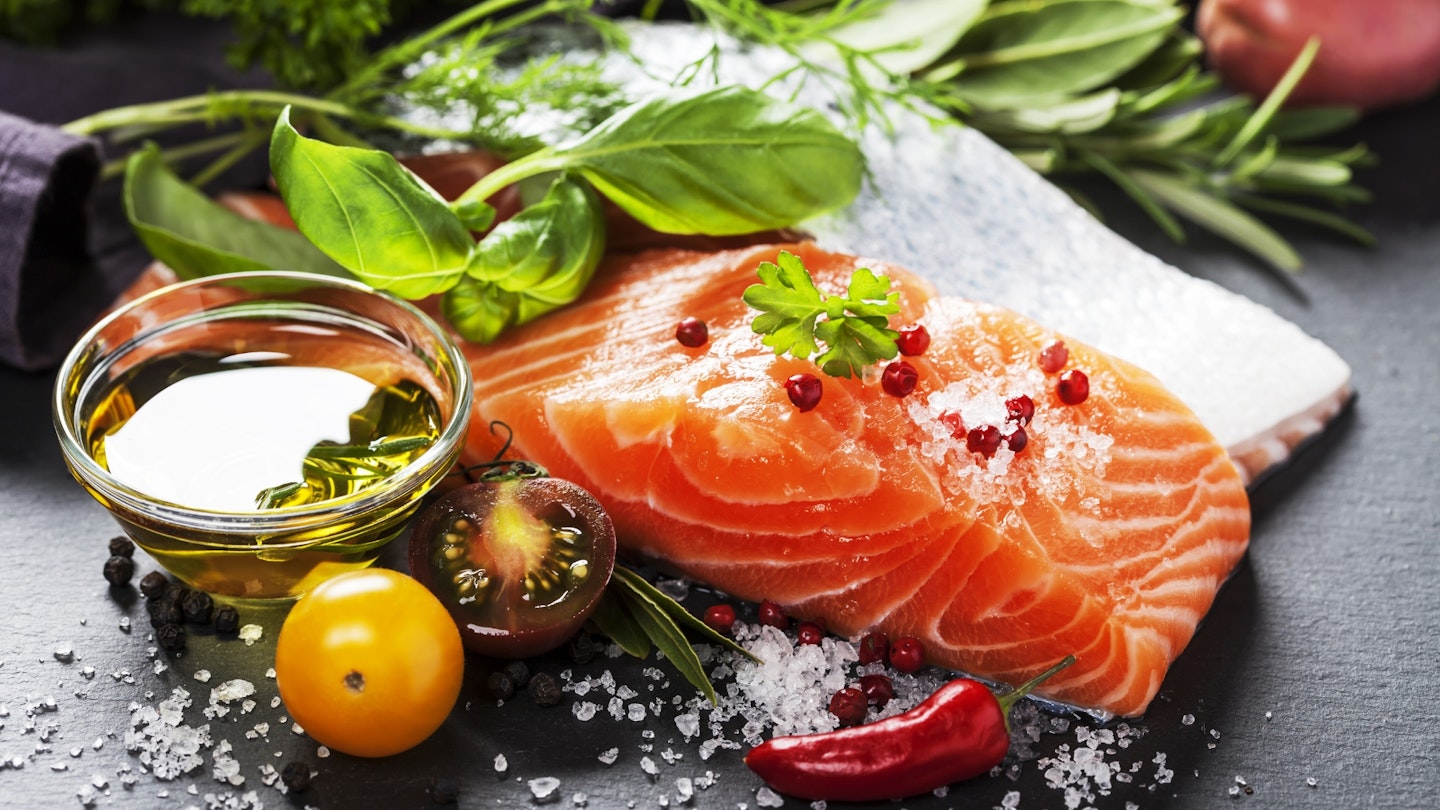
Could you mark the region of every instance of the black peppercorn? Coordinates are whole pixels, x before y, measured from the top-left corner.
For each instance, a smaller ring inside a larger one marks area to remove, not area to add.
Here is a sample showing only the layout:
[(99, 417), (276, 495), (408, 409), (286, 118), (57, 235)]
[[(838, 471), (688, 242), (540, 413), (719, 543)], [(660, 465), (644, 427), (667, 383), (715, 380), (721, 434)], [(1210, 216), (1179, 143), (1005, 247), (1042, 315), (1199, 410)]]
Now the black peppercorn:
[(163, 595), (170, 583), (167, 577), (161, 571), (152, 571), (140, 579), (139, 588), (142, 594), (148, 599), (154, 600)]
[(104, 577), (112, 586), (123, 586), (128, 584), (134, 573), (135, 566), (132, 558), (118, 555), (109, 557), (104, 565), (103, 570)]
[(544, 707), (553, 706), (559, 703), (562, 697), (560, 688), (556, 680), (551, 676), (545, 673), (538, 673), (530, 680), (529, 689), (536, 705)]
[(178, 605), (182, 600), (185, 594), (190, 590), (181, 583), (172, 581), (168, 583), (164, 592), (160, 598)]
[(215, 610), (213, 618), (214, 629), (216, 633), (229, 635), (238, 633), (240, 624), (238, 610), (230, 605), (222, 605)]
[(515, 694), (515, 685), (513, 679), (504, 671), (494, 671), (488, 676), (486, 682), (487, 690), (498, 700), (507, 700)]
[(186, 621), (192, 624), (202, 625), (211, 622), (214, 605), (213, 600), (210, 595), (202, 591), (190, 591), (183, 598), (180, 607)]
[(506, 674), (510, 677), (516, 689), (524, 689), (530, 680), (530, 673), (526, 664), (522, 661), (517, 660), (509, 662), (505, 669)]
[(174, 652), (184, 649), (186, 645), (186, 632), (183, 626), (177, 623), (160, 624), (156, 629), (155, 636), (159, 645), (168, 651)]
[(281, 779), (288, 792), (301, 792), (307, 789), (311, 783), (312, 773), (308, 764), (298, 761), (292, 761), (283, 768), (281, 774)]
[(457, 804), (460, 786), (457, 779), (445, 777), (432, 779), (431, 790), (432, 801), (439, 805), (450, 805)]
[(128, 537), (122, 536), (116, 536), (108, 541), (109, 552), (111, 556), (133, 557), (135, 547), (133, 542)]
[(183, 621), (183, 615), (178, 606), (167, 601), (158, 601), (147, 604), (147, 608), (154, 604), (154, 608), (149, 610), (151, 623), (157, 630), (161, 627), (167, 625), (180, 625)]

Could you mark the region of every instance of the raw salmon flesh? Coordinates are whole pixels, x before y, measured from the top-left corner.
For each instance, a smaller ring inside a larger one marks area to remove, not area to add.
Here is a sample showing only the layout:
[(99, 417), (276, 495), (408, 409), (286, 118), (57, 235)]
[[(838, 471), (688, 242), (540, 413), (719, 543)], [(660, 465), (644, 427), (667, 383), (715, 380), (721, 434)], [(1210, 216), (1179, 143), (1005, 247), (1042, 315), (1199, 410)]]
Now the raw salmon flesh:
[[(582, 301), (508, 334), (493, 345), (467, 347), (477, 387), (469, 456), (486, 461), (499, 450), (493, 420), (510, 426), (513, 452), (591, 490), (611, 514), (622, 546), (634, 555), (746, 600), (776, 599), (795, 616), (822, 620), (830, 631), (850, 638), (872, 629), (921, 639), (932, 663), (981, 677), (1017, 684), (1073, 653), (1078, 662), (1046, 683), (1040, 694), (1074, 706), (1129, 716), (1142, 715), (1247, 546), (1251, 518), (1243, 482), (1230, 457), (1188, 409), (1147, 372), (1003, 309), (936, 294), (926, 282), (903, 270), (802, 244), (782, 246), (801, 257), (823, 291), (841, 292), (858, 265), (889, 276), (901, 292), (902, 311), (890, 324), (923, 323), (933, 340), (925, 354), (907, 359), (920, 372), (919, 386), (905, 398), (888, 395), (877, 381), (824, 377), (811, 361), (776, 356), (749, 327), (755, 314), (740, 298), (762, 261), (776, 261), (780, 245), (711, 253), (664, 249), (610, 259)], [(990, 458), (967, 450), (963, 428), (990, 424), (1006, 429), (1006, 399), (1025, 394), (1036, 405), (1027, 446), (1017, 454), (1004, 445)], [(1064, 405), (1037, 360), (1042, 347), (1063, 339), (1071, 368), (1088, 374), (1090, 397), (1078, 405)], [(803, 413), (789, 401), (782, 383), (797, 372), (823, 377), (819, 407)], [(676, 324), (696, 316), (710, 327), (708, 344), (690, 349), (675, 340)]]

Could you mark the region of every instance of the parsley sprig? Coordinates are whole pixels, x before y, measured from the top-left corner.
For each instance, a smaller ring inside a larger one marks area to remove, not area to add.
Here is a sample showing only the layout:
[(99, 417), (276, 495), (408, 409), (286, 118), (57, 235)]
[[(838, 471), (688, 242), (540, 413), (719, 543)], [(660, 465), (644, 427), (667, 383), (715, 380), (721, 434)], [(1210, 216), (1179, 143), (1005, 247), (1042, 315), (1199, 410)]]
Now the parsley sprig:
[[(891, 290), (891, 281), (866, 267), (854, 270), (845, 296), (827, 296), (819, 290), (801, 258), (787, 251), (780, 252), (776, 263), (762, 262), (756, 270), (761, 281), (747, 288), (741, 297), (750, 306), (762, 312), (752, 320), (753, 331), (764, 336), (762, 343), (774, 349), (777, 355), (786, 354), (803, 359), (812, 359), (830, 376), (846, 377), (859, 376), (867, 366), (898, 355), (897, 332), (888, 327), (889, 316), (899, 311), (899, 293)], [(818, 342), (825, 344), (825, 350), (817, 356)]]

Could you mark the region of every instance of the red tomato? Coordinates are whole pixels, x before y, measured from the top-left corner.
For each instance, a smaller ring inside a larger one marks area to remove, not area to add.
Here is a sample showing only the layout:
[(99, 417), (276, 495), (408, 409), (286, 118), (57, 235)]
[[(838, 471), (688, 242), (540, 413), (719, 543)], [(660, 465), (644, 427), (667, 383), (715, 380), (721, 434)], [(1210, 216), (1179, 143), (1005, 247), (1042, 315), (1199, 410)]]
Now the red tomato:
[(291, 715), (313, 739), (333, 749), (356, 756), (379, 757), (400, 753), (423, 742), (443, 723), (456, 702), (462, 685), (464, 653), (458, 630), (445, 608), (422, 584), (398, 572), (385, 569), (368, 569), (335, 576), (306, 593), (293, 607), (277, 639), (275, 669), (280, 694)]
[(1316, 59), (1288, 101), (1292, 104), (1347, 104), (1371, 110), (1425, 98), (1440, 86), (1440, 2), (1429, 0), (1202, 0), (1197, 11), (1196, 30), (1205, 43), (1208, 62), (1232, 88), (1260, 98), (1272, 89), (1311, 37), (1321, 40)]

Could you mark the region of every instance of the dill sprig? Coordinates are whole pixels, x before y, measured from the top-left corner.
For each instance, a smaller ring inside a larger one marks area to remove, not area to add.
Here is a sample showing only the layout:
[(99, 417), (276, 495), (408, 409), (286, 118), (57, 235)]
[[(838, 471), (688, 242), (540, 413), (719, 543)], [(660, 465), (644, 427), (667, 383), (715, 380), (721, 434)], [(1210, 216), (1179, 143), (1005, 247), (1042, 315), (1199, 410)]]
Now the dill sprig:
[[(523, 145), (489, 129), (461, 128), (420, 123), (392, 112), (389, 101), (406, 91), (404, 71), (431, 51), (443, 52), (457, 42), (462, 52), (482, 59), (482, 69), (493, 64), (499, 56), (525, 44), (515, 33), (540, 20), (557, 19), (586, 25), (598, 31), (607, 43), (623, 40), (612, 21), (590, 13), (588, 0), (484, 0), (425, 30), (370, 55), (341, 83), (320, 95), (294, 91), (231, 90), (111, 109), (65, 124), (65, 131), (84, 136), (104, 135), (120, 146), (178, 127), (200, 123), (211, 128), (228, 127), (230, 131), (163, 150), (168, 164), (209, 157), (210, 161), (189, 178), (198, 187), (253, 150), (264, 146), (281, 111), (289, 106), (295, 120), (333, 144), (370, 147), (365, 133), (388, 132), (432, 141), (445, 140), (484, 146)], [(495, 99), (481, 110), (502, 106), (501, 99), (515, 102), (561, 94), (601, 96), (598, 65), (588, 70), (579, 67), (553, 74), (525, 70), (510, 80), (498, 79), (492, 70), (478, 70), (462, 89), (474, 100), (490, 92)], [(420, 97), (440, 86), (445, 74), (420, 71), (411, 75), (412, 88)], [(124, 170), (125, 156), (106, 164), (104, 177), (116, 176)]]

